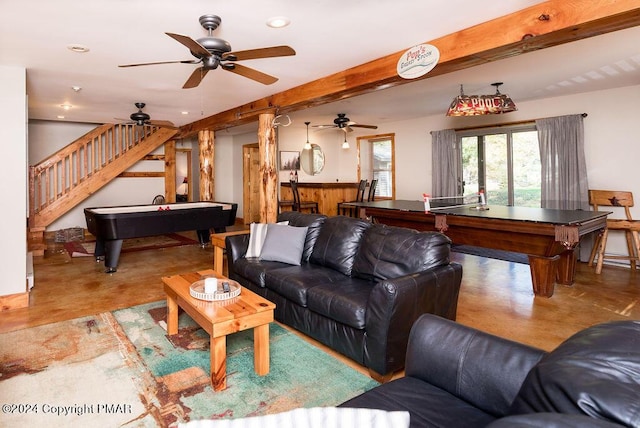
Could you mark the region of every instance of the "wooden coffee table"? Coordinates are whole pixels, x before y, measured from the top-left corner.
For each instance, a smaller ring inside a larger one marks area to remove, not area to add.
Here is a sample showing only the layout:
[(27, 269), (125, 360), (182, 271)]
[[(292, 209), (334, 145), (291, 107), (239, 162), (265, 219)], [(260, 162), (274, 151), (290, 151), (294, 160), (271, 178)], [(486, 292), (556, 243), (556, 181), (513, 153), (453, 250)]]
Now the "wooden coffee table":
[(273, 321), (275, 304), (244, 288), (239, 296), (225, 301), (207, 301), (194, 298), (190, 294), (190, 284), (209, 276), (221, 279), (228, 279), (212, 270), (204, 270), (199, 272), (180, 274), (162, 278), (167, 296), (167, 334), (172, 335), (178, 333), (178, 311), (181, 307), (199, 325), (210, 335), (210, 346), (211, 380), (213, 389), (217, 392), (226, 388), (226, 336), (233, 333), (253, 328), (254, 332), (254, 370), (260, 377), (269, 373), (269, 323)]

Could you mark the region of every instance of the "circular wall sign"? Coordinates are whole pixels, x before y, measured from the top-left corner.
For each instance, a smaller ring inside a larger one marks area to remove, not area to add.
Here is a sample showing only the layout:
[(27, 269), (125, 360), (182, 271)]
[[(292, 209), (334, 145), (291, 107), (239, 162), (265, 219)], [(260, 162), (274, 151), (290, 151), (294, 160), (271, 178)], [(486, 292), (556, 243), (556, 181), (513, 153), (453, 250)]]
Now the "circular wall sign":
[(421, 44), (413, 47), (404, 52), (397, 62), (397, 74), (401, 77), (407, 79), (414, 79), (423, 76), (433, 69), (438, 63), (440, 56), (439, 51), (435, 46), (427, 44)]

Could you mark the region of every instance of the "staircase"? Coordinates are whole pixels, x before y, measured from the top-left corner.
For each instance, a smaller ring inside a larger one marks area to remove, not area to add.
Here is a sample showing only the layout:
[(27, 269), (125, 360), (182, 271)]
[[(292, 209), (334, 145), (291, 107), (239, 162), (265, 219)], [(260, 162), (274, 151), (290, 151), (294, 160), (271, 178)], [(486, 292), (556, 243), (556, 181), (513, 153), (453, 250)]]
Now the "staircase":
[(29, 231), (28, 235), (29, 249), (36, 255), (43, 255), (45, 245), (44, 234), (45, 228), (133, 165), (146, 155), (174, 137), (178, 129), (147, 125), (143, 126), (116, 124), (105, 124), (94, 129), (38, 164), (29, 168)]

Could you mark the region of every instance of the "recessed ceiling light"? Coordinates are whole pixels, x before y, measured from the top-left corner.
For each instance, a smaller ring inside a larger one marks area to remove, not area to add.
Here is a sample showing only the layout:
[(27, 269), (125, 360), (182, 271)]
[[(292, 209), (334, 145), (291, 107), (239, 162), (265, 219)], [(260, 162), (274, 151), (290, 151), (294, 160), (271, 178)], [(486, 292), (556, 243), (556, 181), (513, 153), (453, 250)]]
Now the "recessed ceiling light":
[(183, 115), (187, 115), (190, 113), (187, 111), (182, 111), (181, 114)]
[(72, 86), (72, 90), (75, 92), (79, 92), (82, 88), (79, 86)]
[(67, 48), (73, 52), (80, 53), (85, 53), (89, 51), (90, 49), (87, 47), (83, 45), (79, 44), (70, 44), (72, 45), (67, 45)]
[(58, 115), (57, 118), (59, 119), (63, 119), (66, 117), (62, 115)]
[(63, 104), (59, 106), (61, 107), (65, 110), (70, 110), (68, 109), (72, 108), (72, 105), (68, 104)]
[(267, 25), (272, 28), (280, 28), (288, 26), (291, 22), (290, 19), (284, 16), (274, 16), (276, 17), (272, 17), (267, 20)]

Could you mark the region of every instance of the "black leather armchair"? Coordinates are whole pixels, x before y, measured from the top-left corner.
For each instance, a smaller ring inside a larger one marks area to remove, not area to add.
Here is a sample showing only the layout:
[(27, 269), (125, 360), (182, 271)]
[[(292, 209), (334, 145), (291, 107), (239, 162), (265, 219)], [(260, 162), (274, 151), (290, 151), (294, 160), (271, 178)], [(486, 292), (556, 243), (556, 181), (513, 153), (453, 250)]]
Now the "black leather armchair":
[(344, 403), (340, 407), (374, 408), (391, 411), (408, 410), (411, 416), (411, 428), (426, 427), (589, 427), (640, 426), (640, 321), (623, 321), (597, 325), (574, 335), (550, 353), (488, 334), (430, 314), (425, 314), (418, 319), (412, 328), (407, 349), (405, 377), (388, 382)]

